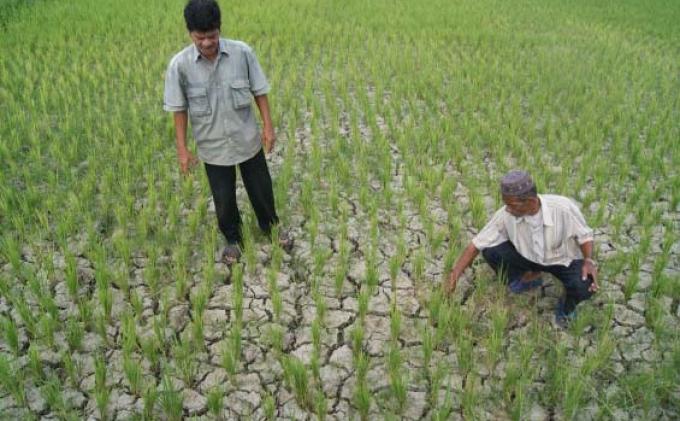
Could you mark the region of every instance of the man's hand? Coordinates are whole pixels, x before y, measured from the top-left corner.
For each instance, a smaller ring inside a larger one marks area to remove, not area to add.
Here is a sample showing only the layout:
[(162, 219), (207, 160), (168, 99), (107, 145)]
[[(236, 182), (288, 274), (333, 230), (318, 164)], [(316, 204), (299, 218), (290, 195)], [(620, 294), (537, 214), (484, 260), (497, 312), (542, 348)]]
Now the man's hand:
[(589, 291), (593, 293), (597, 291), (599, 287), (597, 283), (597, 267), (594, 261), (590, 258), (586, 258), (583, 263), (581, 273), (581, 280), (585, 282), (590, 278), (593, 281), (589, 287)]
[(197, 159), (191, 152), (186, 149), (182, 150), (178, 150), (178, 159), (181, 173), (185, 175), (198, 163)]
[(265, 125), (263, 129), (262, 135), (262, 139), (264, 146), (265, 151), (268, 155), (271, 152), (274, 146), (276, 139), (275, 133), (273, 127), (270, 125)]
[(452, 271), (448, 278), (444, 281), (443, 285), (442, 285), (444, 293), (448, 296), (452, 294), (455, 290), (457, 284), (458, 278), (453, 271)]

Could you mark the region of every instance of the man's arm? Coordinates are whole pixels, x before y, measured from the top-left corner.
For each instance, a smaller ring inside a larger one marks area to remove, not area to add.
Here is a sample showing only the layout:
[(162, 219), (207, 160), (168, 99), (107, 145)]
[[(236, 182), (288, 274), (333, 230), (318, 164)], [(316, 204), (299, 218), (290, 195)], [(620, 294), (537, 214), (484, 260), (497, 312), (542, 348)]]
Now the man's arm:
[(444, 286), (445, 293), (448, 295), (454, 291), (458, 280), (462, 274), (471, 264), (479, 253), (479, 251), (473, 243), (470, 243), (463, 252), (456, 262), (446, 283)]
[(273, 148), (276, 138), (271, 118), (267, 95), (265, 94), (254, 97), (262, 119), (263, 127), (262, 140), (264, 144), (265, 151), (268, 155)]
[(594, 260), (592, 259), (593, 241), (587, 241), (579, 245), (580, 246), (584, 259), (582, 267), (581, 275), (582, 281), (586, 281), (590, 275), (593, 281), (588, 291), (596, 292), (598, 288), (597, 281), (597, 266)]
[(177, 111), (173, 113), (175, 132), (177, 154), (181, 172), (185, 174), (197, 163), (197, 159), (193, 155), (186, 147), (186, 136), (188, 119), (188, 115), (187, 111)]

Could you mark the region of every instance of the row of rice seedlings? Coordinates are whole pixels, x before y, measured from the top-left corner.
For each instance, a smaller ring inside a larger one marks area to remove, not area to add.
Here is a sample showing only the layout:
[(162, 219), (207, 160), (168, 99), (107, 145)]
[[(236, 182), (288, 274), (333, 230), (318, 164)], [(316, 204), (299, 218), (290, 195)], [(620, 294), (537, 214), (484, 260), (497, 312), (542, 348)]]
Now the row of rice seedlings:
[(243, 308), (243, 271), (241, 263), (233, 266), (232, 275), (233, 288), (232, 307), (232, 320), (228, 335), (223, 342), (221, 361), (223, 367), (229, 375), (231, 382), (235, 383), (242, 351)]
[(388, 345), (386, 360), (387, 370), (390, 382), (390, 395), (393, 400), (394, 404), (393, 410), (398, 414), (403, 414), (407, 400), (407, 387), (409, 380), (406, 374), (407, 371), (403, 370), (403, 363), (400, 348), (401, 314), (396, 299), (396, 294), (391, 301), (390, 318), (390, 341)]

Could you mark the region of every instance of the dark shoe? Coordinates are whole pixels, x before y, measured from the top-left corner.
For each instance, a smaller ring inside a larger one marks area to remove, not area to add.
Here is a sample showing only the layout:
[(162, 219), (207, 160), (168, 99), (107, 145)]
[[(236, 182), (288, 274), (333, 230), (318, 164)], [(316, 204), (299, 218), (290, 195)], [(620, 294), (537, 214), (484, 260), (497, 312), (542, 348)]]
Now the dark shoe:
[(568, 313), (566, 312), (565, 308), (565, 304), (564, 300), (560, 300), (556, 308), (555, 313), (555, 322), (557, 326), (563, 329), (567, 329), (569, 325), (576, 317), (576, 311), (574, 310)]
[(236, 244), (229, 244), (223, 249), (222, 256), (222, 260), (225, 264), (230, 265), (238, 262), (241, 256), (241, 252), (240, 247)]
[(509, 287), (510, 292), (517, 294), (520, 294), (531, 290), (541, 286), (543, 282), (542, 278), (538, 278), (532, 281), (524, 282), (520, 279), (510, 282)]

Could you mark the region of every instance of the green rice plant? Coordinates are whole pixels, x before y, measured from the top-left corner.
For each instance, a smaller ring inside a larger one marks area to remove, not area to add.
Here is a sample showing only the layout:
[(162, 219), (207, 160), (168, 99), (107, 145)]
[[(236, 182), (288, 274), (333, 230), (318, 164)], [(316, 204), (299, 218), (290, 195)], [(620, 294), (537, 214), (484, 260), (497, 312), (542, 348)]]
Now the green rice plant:
[(79, 282), (77, 271), (77, 265), (75, 257), (72, 252), (66, 251), (64, 256), (66, 265), (65, 270), (65, 281), (69, 294), (71, 298), (74, 302), (78, 300), (78, 296)]
[(34, 379), (34, 384), (41, 384), (44, 380), (46, 375), (43, 369), (42, 361), (40, 359), (39, 351), (33, 342), (29, 346), (27, 354), (28, 356), (28, 360), (27, 364), (30, 371)]
[(322, 421), (326, 419), (326, 415), (328, 411), (328, 401), (325, 395), (322, 390), (318, 390), (315, 394), (314, 403), (314, 408), (318, 421)]
[(415, 257), (413, 261), (413, 276), (415, 281), (418, 282), (422, 281), (425, 267), (425, 251), (421, 248), (416, 252)]
[(144, 305), (142, 297), (138, 294), (136, 290), (132, 290), (129, 295), (130, 303), (133, 310), (135, 319), (138, 321), (141, 319), (144, 309)]
[(18, 329), (14, 320), (10, 317), (6, 317), (0, 316), (0, 325), (2, 329), (3, 335), (5, 341), (15, 356), (18, 356), (20, 351), (20, 346)]
[(265, 419), (272, 421), (276, 419), (276, 403), (275, 399), (271, 394), (267, 393), (267, 394), (263, 400), (263, 404)]
[(14, 363), (4, 354), (0, 354), (0, 384), (5, 391), (12, 396), (17, 405), (23, 406), (26, 402), (26, 393), (24, 387), (24, 382), (23, 373), (20, 369), (16, 369)]
[(157, 371), (160, 366), (160, 360), (162, 352), (160, 342), (156, 336), (149, 336), (144, 339), (140, 338), (140, 342), (142, 354), (149, 362), (151, 366), (153, 371)]
[(388, 261), (392, 291), (394, 294), (396, 287), (396, 279), (398, 274), (401, 269), (403, 263), (402, 256), (396, 254), (391, 256)]
[(470, 373), (474, 366), (473, 347), (472, 340), (465, 336), (458, 336), (456, 339), (456, 348), (455, 348), (458, 358), (458, 365), (462, 373)]
[(358, 309), (359, 319), (363, 324), (363, 322), (368, 311), (368, 307), (370, 299), (370, 295), (369, 288), (365, 287), (361, 289), (358, 298)]
[(375, 253), (372, 249), (368, 254), (366, 261), (366, 284), (371, 291), (375, 291), (379, 283), (379, 276), (377, 266), (375, 263), (376, 260)]
[(196, 352), (200, 351), (205, 349), (204, 334), (204, 326), (203, 317), (200, 313), (194, 317), (194, 318), (191, 324), (192, 349)]
[(100, 355), (95, 358), (95, 387), (94, 394), (97, 408), (102, 419), (108, 419), (107, 412), (110, 398), (111, 388), (106, 384), (107, 372), (106, 362), (101, 354)]
[(124, 353), (123, 358), (123, 372), (125, 373), (125, 377), (128, 383), (128, 386), (131, 393), (136, 396), (140, 396), (142, 391), (144, 387), (143, 375), (141, 367), (138, 362), (131, 358), (132, 357)]
[(238, 366), (238, 357), (232, 348), (231, 341), (225, 340), (222, 345), (221, 350), (221, 364), (222, 366), (230, 376), (230, 377), (234, 382)]
[(162, 380), (162, 390), (159, 392), (158, 399), (160, 406), (166, 418), (173, 421), (181, 420), (183, 416), (183, 397), (179, 390), (176, 390), (174, 385), (168, 373), (165, 373)]
[(353, 395), (352, 402), (357, 409), (362, 420), (367, 420), (369, 411), (371, 406), (371, 394), (366, 379), (366, 375), (368, 368), (369, 361), (367, 356), (362, 352), (360, 352), (358, 358), (355, 359), (356, 375), (356, 383)]
[(187, 340), (178, 339), (173, 345), (172, 350), (173, 361), (177, 371), (177, 373), (187, 387), (193, 387), (198, 373), (198, 362), (194, 355), (194, 351), (192, 349), (192, 343)]
[(281, 360), (284, 378), (288, 387), (294, 395), (298, 404), (302, 408), (312, 409), (312, 400), (313, 398), (309, 389), (309, 382), (307, 370), (304, 364), (297, 358), (293, 356), (284, 356)]
[(267, 337), (270, 346), (276, 355), (279, 356), (283, 351), (283, 329), (278, 325), (272, 325), (268, 331)]
[(215, 385), (208, 391), (207, 398), (207, 404), (208, 410), (214, 419), (223, 419), (224, 397), (225, 393), (223, 389), (219, 386)]
[(80, 350), (82, 346), (82, 342), (85, 332), (83, 327), (79, 320), (72, 316), (68, 318), (68, 320), (66, 324), (65, 337), (71, 351), (75, 351)]
[(108, 331), (108, 325), (105, 316), (101, 314), (97, 314), (94, 318), (94, 329), (99, 336), (102, 342), (103, 343), (108, 345), (110, 342)]
[(61, 419), (65, 419), (67, 414), (67, 406), (62, 393), (62, 385), (60, 380), (56, 375), (51, 375), (40, 389), (41, 394), (52, 412), (59, 415)]
[(435, 346), (435, 338), (431, 328), (427, 325), (423, 324), (420, 328), (420, 335), (422, 344), (421, 348), (423, 356), (423, 364), (424, 374), (426, 379), (431, 379), (430, 370), (430, 366), (432, 358), (433, 351)]
[(9, 262), (13, 271), (16, 276), (21, 276), (22, 272), (22, 262), (20, 246), (14, 237), (10, 235), (4, 235), (0, 242), (0, 246), (1, 256)]
[(78, 387), (82, 372), (80, 364), (72, 358), (71, 353), (72, 352), (66, 351), (62, 353), (61, 362), (67, 377), (72, 388)]
[(390, 392), (395, 401), (396, 406), (395, 407), (396, 412), (401, 414), (405, 407), (407, 396), (407, 391), (406, 386), (407, 380), (402, 373), (402, 360), (398, 344), (392, 343), (387, 355), (387, 363), (390, 380)]
[(34, 338), (39, 337), (38, 326), (38, 321), (36, 317), (31, 309), (25, 300), (23, 295), (19, 294), (12, 297), (12, 304), (17, 311), (26, 330), (29, 338)]
[(344, 283), (348, 273), (349, 255), (348, 246), (346, 241), (343, 237), (340, 241), (340, 247), (339, 260), (335, 266), (334, 279), (334, 284), (336, 296), (339, 297), (341, 296), (344, 285)]
[(401, 324), (401, 312), (400, 312), (396, 302), (396, 298), (393, 298), (390, 311), (390, 338), (393, 345), (397, 344), (400, 336)]
[(363, 349), (364, 329), (362, 325), (357, 325), (351, 330), (350, 334), (352, 343), (352, 347), (353, 355), (355, 362), (363, 353)]
[(502, 349), (504, 333), (508, 323), (508, 314), (506, 306), (494, 306), (491, 315), (491, 329), (487, 341), (487, 357), (490, 366), (494, 366), (500, 356)]
[(467, 419), (476, 419), (480, 418), (478, 411), (481, 398), (476, 386), (476, 378), (474, 373), (470, 372), (467, 376), (464, 383), (461, 406), (463, 416)]
[(142, 419), (146, 420), (150, 420), (154, 419), (154, 409), (158, 400), (160, 394), (157, 389), (155, 383), (150, 383), (146, 388), (144, 392), (142, 397), (143, 405), (142, 415)]

